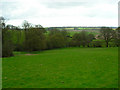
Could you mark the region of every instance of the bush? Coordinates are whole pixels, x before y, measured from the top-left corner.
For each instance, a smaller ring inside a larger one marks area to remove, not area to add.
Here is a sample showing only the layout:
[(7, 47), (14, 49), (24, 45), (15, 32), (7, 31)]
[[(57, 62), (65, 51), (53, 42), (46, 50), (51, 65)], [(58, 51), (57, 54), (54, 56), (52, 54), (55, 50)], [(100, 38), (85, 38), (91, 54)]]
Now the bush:
[(102, 41), (93, 41), (90, 43), (90, 47), (102, 47), (103, 43)]
[(73, 40), (72, 39), (69, 43), (69, 46), (74, 47), (80, 47), (80, 42)]

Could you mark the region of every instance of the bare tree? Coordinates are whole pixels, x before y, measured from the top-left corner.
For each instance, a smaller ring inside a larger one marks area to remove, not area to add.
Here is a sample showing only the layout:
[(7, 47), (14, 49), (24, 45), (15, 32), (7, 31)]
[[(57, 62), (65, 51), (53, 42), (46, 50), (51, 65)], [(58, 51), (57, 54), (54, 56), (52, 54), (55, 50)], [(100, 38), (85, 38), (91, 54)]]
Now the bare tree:
[(39, 24), (34, 26), (36, 27), (34, 28), (44, 28)]
[(4, 17), (0, 17), (0, 28), (4, 29), (5, 27), (5, 18)]
[(31, 26), (31, 24), (27, 21), (25, 19), (22, 25), (22, 26), (24, 29), (25, 30), (29, 29)]
[(106, 27), (102, 27), (100, 30), (101, 35), (105, 41), (106, 43), (106, 47), (110, 46), (109, 45), (109, 43), (113, 37), (113, 32), (112, 28)]
[(119, 46), (120, 46), (120, 27), (118, 27), (114, 32), (114, 40), (116, 45)]

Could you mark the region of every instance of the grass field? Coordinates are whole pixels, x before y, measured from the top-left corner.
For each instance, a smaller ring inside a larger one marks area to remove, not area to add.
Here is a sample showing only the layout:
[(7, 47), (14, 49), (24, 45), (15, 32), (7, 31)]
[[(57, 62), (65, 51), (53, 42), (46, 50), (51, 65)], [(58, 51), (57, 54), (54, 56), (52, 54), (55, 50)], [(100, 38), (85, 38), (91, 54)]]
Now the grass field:
[(28, 54), (24, 52), (15, 52), (15, 56), (13, 57), (7, 58), (3, 58), (2, 62), (3, 64), (3, 88), (117, 88), (118, 86), (118, 48), (62, 48), (64, 49), (49, 50), (41, 52), (33, 52), (29, 54)]
[[(81, 32), (79, 29), (78, 31), (68, 31), (68, 33), (70, 33), (70, 36), (73, 36), (75, 33), (80, 33)], [(98, 35), (99, 34), (99, 32), (88, 32), (87, 30), (86, 32), (89, 34)], [(83, 31), (83, 30), (82, 30)]]
[[(73, 31), (75, 30), (71, 30), (69, 31), (68, 29), (67, 32), (71, 35), (69, 36), (73, 36), (75, 33), (79, 33), (84, 30)], [(91, 32), (89, 31), (85, 31), (89, 34), (97, 35), (100, 34), (100, 33), (96, 31), (95, 33), (95, 31)], [(49, 32), (48, 30), (46, 34), (49, 34)]]

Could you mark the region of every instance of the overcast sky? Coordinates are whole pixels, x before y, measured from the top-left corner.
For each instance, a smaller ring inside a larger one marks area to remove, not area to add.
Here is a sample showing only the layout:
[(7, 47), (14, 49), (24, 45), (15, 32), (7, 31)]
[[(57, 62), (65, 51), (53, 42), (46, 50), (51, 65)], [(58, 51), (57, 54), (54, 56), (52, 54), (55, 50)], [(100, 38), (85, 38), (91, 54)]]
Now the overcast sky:
[(0, 11), (0, 16), (4, 16), (4, 17), (9, 19), (7, 22), (7, 24), (11, 24), (13, 25), (20, 26), (24, 20), (26, 20), (33, 24), (40, 24), (44, 27), (64, 26), (118, 26), (118, 1), (120, 0), (1, 0), (0, 3), (0, 8), (2, 8), (2, 11)]

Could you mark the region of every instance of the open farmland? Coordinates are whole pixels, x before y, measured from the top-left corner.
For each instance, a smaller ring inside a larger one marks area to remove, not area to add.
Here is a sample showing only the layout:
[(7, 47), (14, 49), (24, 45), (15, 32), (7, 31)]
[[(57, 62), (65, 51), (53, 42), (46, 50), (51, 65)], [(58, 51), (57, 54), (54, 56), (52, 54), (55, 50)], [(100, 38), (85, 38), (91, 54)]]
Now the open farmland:
[(96, 90), (119, 90), (119, 71), (120, 73), (118, 56), (118, 50), (120, 46), (120, 23), (116, 22), (116, 21), (120, 16), (118, 12), (120, 11), (120, 2), (117, 0), (97, 0), (99, 1), (91, 0), (45, 0), (1, 0), (0, 6), (2, 10), (0, 16), (0, 78), (0, 89), (4, 90), (9, 89), (42, 89), (71, 89)]
[(14, 52), (15, 56), (7, 58), (3, 58), (2, 62), (3, 64), (3, 88), (117, 88), (118, 86), (118, 48), (62, 48), (64, 49), (46, 50), (48, 51), (38, 52), (33, 52), (29, 53), (23, 52)]

